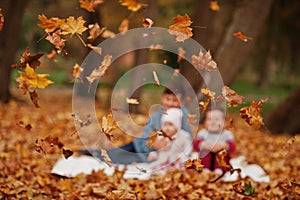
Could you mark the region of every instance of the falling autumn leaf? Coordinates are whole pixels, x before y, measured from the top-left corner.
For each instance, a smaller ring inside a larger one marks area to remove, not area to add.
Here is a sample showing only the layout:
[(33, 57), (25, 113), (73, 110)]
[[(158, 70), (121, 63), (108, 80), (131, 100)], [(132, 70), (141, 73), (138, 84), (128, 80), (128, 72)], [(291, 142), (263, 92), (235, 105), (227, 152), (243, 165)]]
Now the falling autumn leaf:
[(160, 82), (157, 74), (155, 70), (153, 70), (153, 74), (154, 80), (157, 86), (160, 86)]
[(103, 60), (101, 64), (101, 66), (98, 66), (100, 67), (94, 69), (89, 76), (86, 77), (87, 80), (91, 83), (95, 80), (99, 78), (104, 76), (109, 67), (111, 63), (112, 56), (110, 55), (106, 55)]
[(0, 32), (1, 32), (4, 26), (4, 23), (5, 19), (2, 12), (2, 10), (0, 7)]
[(126, 98), (126, 102), (129, 104), (135, 104), (135, 105), (139, 104), (139, 101), (136, 99), (130, 98)]
[(255, 128), (259, 128), (263, 125), (264, 125), (263, 119), (261, 115), (261, 113), (262, 105), (269, 99), (264, 99), (262, 100), (258, 101), (260, 102), (252, 101), (252, 103), (247, 108), (247, 106), (240, 109), (240, 116), (251, 126)]
[(219, 11), (220, 9), (220, 7), (217, 1), (213, 0), (211, 0), (210, 3), (210, 9), (213, 11)]
[(215, 97), (215, 95), (216, 93), (212, 91), (207, 88), (201, 88), (201, 93), (202, 93), (211, 100), (214, 101)]
[(125, 19), (123, 19), (118, 29), (120, 33), (124, 33), (123, 34), (128, 31), (129, 25), (129, 21), (126, 17)]
[(90, 44), (87, 44), (87, 47), (91, 48), (93, 51), (100, 55), (102, 55), (102, 48), (97, 46), (94, 46)]
[(89, 34), (88, 39), (95, 40), (98, 36), (102, 35), (101, 34), (104, 30), (100, 28), (99, 24), (97, 23), (93, 24), (89, 24), (88, 27)]
[(62, 31), (61, 34), (66, 35), (71, 34), (72, 37), (74, 34), (78, 34), (80, 35), (85, 31), (88, 29), (84, 26), (85, 21), (82, 16), (81, 16), (76, 19), (75, 20), (74, 16), (71, 16), (66, 19), (66, 20), (60, 27)]
[(210, 102), (210, 99), (206, 100), (208, 101), (200, 101), (199, 104), (201, 107), (201, 112), (204, 113), (205, 113), (207, 109)]
[(226, 163), (225, 158), (227, 155), (227, 151), (224, 149), (219, 152), (218, 153), (216, 157), (216, 160), (219, 166), (223, 167), (227, 169), (231, 169), (232, 167)]
[(189, 27), (192, 23), (191, 19), (190, 18), (186, 13), (184, 16), (181, 16), (179, 15), (173, 19), (174, 23), (176, 23), (170, 26), (169, 27), (168, 32), (171, 34), (176, 36), (176, 41), (178, 42), (182, 42), (187, 39), (191, 37), (192, 37), (193, 33), (192, 34), (192, 29), (193, 28)]
[(158, 134), (154, 132), (149, 133), (150, 135), (151, 136), (147, 139), (146, 143), (149, 148), (151, 148), (156, 140), (157, 140), (158, 136)]
[(71, 156), (73, 155), (73, 151), (72, 150), (63, 148), (62, 150), (63, 156), (64, 154), (65, 159), (67, 159)]
[(102, 4), (103, 2), (104, 4), (104, 0), (79, 0), (80, 6), (82, 8), (88, 11), (89, 12), (95, 12), (95, 8)]
[(29, 91), (31, 101), (33, 102), (37, 109), (38, 108), (40, 107), (38, 103), (39, 98), (38, 95), (37, 91), (35, 89), (34, 91), (30, 92), (32, 91)]
[(83, 70), (83, 68), (79, 65), (76, 63), (74, 67), (73, 65), (73, 77), (76, 79), (81, 80), (81, 77), (80, 77)]
[(200, 158), (196, 158), (198, 159), (189, 159), (186, 161), (185, 162), (185, 167), (187, 168), (194, 169), (199, 172), (201, 172), (203, 170), (204, 166), (203, 164), (202, 166), (202, 162)]
[(178, 63), (181, 62), (184, 57), (185, 53), (186, 53), (184, 49), (181, 47), (179, 47), (178, 50), (178, 56), (177, 61)]
[(192, 64), (197, 68), (201, 70), (206, 69), (204, 70), (210, 71), (215, 70), (217, 68), (217, 64), (216, 63), (212, 58), (212, 57), (209, 50), (205, 54), (200, 50), (199, 54), (198, 56), (194, 55), (192, 55)]
[(55, 48), (61, 51), (64, 48), (66, 40), (62, 38), (61, 37), (61, 32), (60, 30), (56, 30), (56, 31), (52, 33), (53, 34), (47, 36), (45, 39), (49, 41), (50, 43), (54, 45)]
[(37, 25), (39, 26), (39, 27), (45, 30), (45, 32), (50, 33), (56, 30), (57, 29), (61, 28), (60, 27), (64, 22), (64, 20), (63, 19), (55, 18), (57, 17), (51, 18), (48, 19), (43, 13), (42, 15), (38, 15), (38, 19), (43, 23)]
[(142, 24), (143, 26), (148, 28), (153, 27), (151, 26), (155, 23), (149, 18), (144, 18)]
[(136, 0), (121, 0), (121, 4), (122, 6), (126, 6), (128, 10), (135, 12), (136, 12), (142, 8), (143, 7), (147, 6), (147, 4), (138, 3)]
[(20, 61), (20, 68), (25, 68), (28, 63), (33, 69), (36, 69), (39, 65), (40, 67), (41, 62), (38, 60), (44, 55), (42, 54), (38, 54), (31, 56), (30, 53), (30, 49), (27, 47), (23, 53), (21, 54)]
[(174, 69), (174, 71), (171, 78), (173, 79), (178, 76), (179, 72), (180, 74), (180, 69)]
[(102, 131), (108, 138), (110, 140), (112, 139), (113, 135), (109, 134), (118, 127), (117, 124), (114, 119), (111, 113), (106, 116), (103, 116), (102, 119)]
[(101, 155), (105, 163), (110, 167), (114, 166), (112, 164), (112, 162), (108, 154), (107, 155), (107, 151), (103, 149), (101, 149)]
[(247, 42), (252, 39), (252, 38), (245, 36), (243, 32), (237, 32), (233, 34), (233, 36), (243, 41), (243, 42)]
[(243, 103), (245, 97), (240, 95), (229, 87), (227, 86), (223, 86), (222, 90), (222, 94), (225, 99), (228, 103), (228, 107), (232, 106), (237, 107), (239, 103), (240, 104)]

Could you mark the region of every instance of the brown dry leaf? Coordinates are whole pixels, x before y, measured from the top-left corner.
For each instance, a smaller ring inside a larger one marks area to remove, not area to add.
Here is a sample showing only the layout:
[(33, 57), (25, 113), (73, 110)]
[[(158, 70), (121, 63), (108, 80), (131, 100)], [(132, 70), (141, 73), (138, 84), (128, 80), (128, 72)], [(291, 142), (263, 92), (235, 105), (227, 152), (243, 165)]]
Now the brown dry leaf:
[(151, 148), (156, 140), (157, 140), (158, 136), (158, 134), (154, 132), (149, 133), (150, 137), (147, 139), (146, 143), (149, 148)]
[(103, 116), (102, 119), (102, 131), (108, 138), (110, 140), (112, 139), (113, 135), (111, 135), (111, 132), (117, 128), (118, 128), (117, 124), (114, 119), (111, 113), (106, 116)]
[(110, 167), (114, 166), (112, 164), (112, 162), (108, 154), (107, 155), (107, 151), (103, 149), (101, 149), (101, 155), (105, 163)]
[(101, 35), (103, 38), (114, 38), (116, 34), (113, 32), (109, 30), (105, 29)]
[(229, 87), (228, 86), (224, 86), (222, 89), (222, 94), (227, 102), (228, 102), (228, 107), (233, 106), (233, 107), (237, 107), (239, 103), (240, 104), (243, 103), (245, 97), (240, 95)]
[(123, 19), (118, 29), (120, 33), (124, 34), (125, 33), (128, 31), (129, 25), (129, 21), (126, 17), (125, 19)]
[(171, 78), (173, 79), (178, 76), (179, 72), (180, 74), (180, 69), (174, 69), (174, 71)]
[(216, 157), (216, 158), (218, 165), (224, 167), (228, 169), (231, 169), (231, 166), (226, 163), (225, 158), (227, 154), (227, 153), (226, 149), (224, 149), (220, 151)]
[(80, 78), (82, 71), (83, 73), (83, 68), (79, 65), (76, 63), (74, 67), (73, 65), (73, 76), (76, 80), (77, 79), (81, 80), (81, 76)]
[(215, 70), (217, 67), (217, 65), (215, 61), (213, 60), (209, 50), (204, 54), (200, 49), (199, 55), (198, 56), (194, 55), (192, 55), (192, 64), (197, 68), (201, 70), (206, 69), (204, 70), (210, 71)]
[(31, 92), (29, 92), (31, 101), (33, 102), (36, 107), (37, 108), (41, 107), (38, 105), (38, 101), (39, 99), (38, 94), (36, 90), (35, 90)]
[(144, 18), (142, 24), (143, 26), (148, 28), (152, 27), (152, 26), (154, 23), (152, 19), (148, 18)]
[(71, 156), (73, 155), (73, 151), (72, 150), (63, 148), (62, 150), (63, 156), (64, 154), (65, 159), (67, 159)]
[(247, 106), (240, 109), (240, 116), (251, 126), (255, 128), (259, 128), (263, 125), (264, 125), (263, 119), (261, 115), (261, 111), (262, 105), (269, 99), (263, 99), (258, 102), (254, 101), (253, 100), (251, 104), (248, 108)]
[(45, 39), (49, 41), (50, 43), (54, 45), (54, 46), (57, 50), (62, 51), (63, 47), (64, 48), (66, 40), (62, 38), (61, 37), (61, 30), (56, 30), (56, 31), (51, 34), (53, 35), (48, 35)]
[(200, 101), (199, 104), (201, 107), (201, 112), (204, 113), (205, 113), (210, 102), (210, 99), (206, 100), (208, 101)]
[(95, 8), (105, 2), (103, 1), (105, 0), (79, 0), (80, 6), (82, 8), (88, 11), (89, 12), (95, 12)]
[(89, 24), (88, 27), (89, 34), (88, 39), (93, 40), (94, 40), (104, 32), (105, 28), (101, 29), (98, 23), (94, 23), (96, 24)]
[(157, 74), (155, 70), (153, 70), (153, 74), (154, 80), (157, 86), (160, 86), (160, 82)]
[(112, 56), (110, 55), (106, 55), (103, 60), (101, 64), (101, 66), (98, 66), (100, 67), (94, 69), (89, 76), (86, 77), (86, 78), (90, 83), (90, 84), (97, 79), (104, 76), (109, 67), (111, 63)]
[(214, 101), (215, 97), (215, 95), (216, 93), (212, 91), (211, 91), (207, 88), (201, 88), (201, 93), (202, 93), (212, 101)]
[(37, 25), (39, 26), (39, 27), (45, 30), (45, 32), (50, 33), (56, 30), (57, 29), (61, 28), (60, 27), (64, 22), (64, 20), (63, 19), (55, 18), (57, 17), (51, 18), (48, 19), (44, 14), (41, 15), (39, 15), (38, 18), (42, 23)]
[(245, 36), (243, 32), (237, 32), (233, 34), (233, 36), (243, 41), (243, 42), (247, 42), (252, 39), (252, 38)]
[(186, 52), (182, 47), (179, 47), (178, 50), (178, 56), (177, 61), (178, 63), (182, 61)]
[(143, 7), (147, 6), (147, 4), (138, 3), (136, 0), (121, 0), (121, 4), (122, 6), (126, 6), (128, 10), (135, 12), (136, 12), (142, 8)]
[(0, 7), (0, 32), (1, 32), (4, 26), (4, 22), (5, 20), (4, 16), (2, 12), (2, 10)]
[(57, 52), (54, 50), (51, 51), (51, 52), (46, 55), (48, 59), (53, 60), (56, 58)]
[(193, 33), (192, 34), (192, 29), (193, 28), (189, 27), (192, 23), (191, 19), (190, 18), (186, 13), (184, 16), (181, 16), (179, 15), (173, 19), (174, 23), (176, 23), (170, 26), (169, 27), (168, 32), (171, 34), (176, 36), (176, 41), (178, 42), (182, 42), (187, 39), (191, 37), (192, 37)]
[(53, 136), (47, 136), (46, 138), (42, 139), (36, 139), (35, 142), (35, 150), (39, 153), (43, 152), (45, 156), (46, 154), (50, 153), (53, 153), (55, 151), (55, 147), (59, 148), (60, 150), (64, 145), (58, 140), (60, 139), (56, 136), (52, 137)]
[(31, 56), (30, 53), (30, 48), (27, 47), (23, 53), (21, 54), (20, 61), (20, 66), (18, 67), (23, 68), (25, 68), (28, 63), (33, 69), (36, 69), (39, 65), (40, 67), (41, 62), (38, 60), (44, 55), (42, 54), (38, 54)]
[(16, 125), (29, 131), (33, 128), (32, 127), (31, 124), (26, 124), (22, 121), (20, 121), (16, 123)]
[(149, 47), (150, 50), (159, 50), (163, 49), (163, 46), (160, 44), (155, 44), (157, 45), (151, 44)]
[(65, 21), (60, 27), (62, 31), (61, 33), (62, 35), (66, 35), (71, 34), (72, 37), (74, 34), (78, 34), (80, 35), (85, 31), (88, 29), (84, 26), (85, 21), (82, 16), (81, 16), (76, 19), (75, 20), (74, 16), (69, 16)]
[(135, 105), (139, 104), (139, 101), (137, 99), (131, 98), (126, 98), (126, 102), (129, 104), (134, 104)]
[(97, 53), (97, 54), (102, 55), (102, 48), (97, 46), (92, 46), (91, 44), (87, 44), (87, 46)]
[(109, 200), (115, 200), (119, 199), (130, 200), (136, 200), (137, 198), (137, 197), (136, 193), (129, 191), (128, 191), (124, 189), (116, 189), (118, 190), (113, 190), (107, 193), (106, 199), (107, 198)]
[(194, 169), (199, 172), (201, 172), (203, 170), (204, 166), (203, 164), (202, 166), (202, 162), (200, 158), (196, 158), (198, 159), (192, 159), (194, 160), (189, 159), (186, 161), (185, 162), (185, 167), (187, 168)]
[(217, 1), (213, 0), (211, 0), (210, 5), (210, 9), (213, 11), (219, 11), (220, 9), (220, 7)]
[(79, 114), (73, 114), (71, 115), (76, 122), (80, 124), (80, 127), (88, 126), (92, 124), (93, 122), (92, 118), (91, 117), (89, 113), (86, 117), (86, 121), (84, 121), (80, 118)]

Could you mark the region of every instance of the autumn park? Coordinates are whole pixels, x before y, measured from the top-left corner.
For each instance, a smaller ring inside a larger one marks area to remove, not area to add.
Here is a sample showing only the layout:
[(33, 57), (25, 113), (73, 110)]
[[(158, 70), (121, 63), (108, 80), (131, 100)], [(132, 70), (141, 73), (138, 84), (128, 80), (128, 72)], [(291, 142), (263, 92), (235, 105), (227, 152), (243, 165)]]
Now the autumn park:
[(208, 199), (300, 199), (300, 57), (300, 2), (296, 0), (184, 0), (39, 0), (0, 0), (0, 199)]

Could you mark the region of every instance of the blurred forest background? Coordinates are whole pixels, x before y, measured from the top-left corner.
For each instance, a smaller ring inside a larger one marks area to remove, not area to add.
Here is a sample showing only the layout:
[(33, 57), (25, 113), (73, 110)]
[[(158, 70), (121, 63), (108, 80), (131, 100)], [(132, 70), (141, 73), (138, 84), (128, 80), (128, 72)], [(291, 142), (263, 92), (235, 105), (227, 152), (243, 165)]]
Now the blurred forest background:
[[(142, 18), (149, 17), (154, 21), (154, 26), (167, 28), (173, 23), (172, 19), (178, 15), (188, 14), (193, 22), (192, 26), (206, 27), (193, 29), (193, 38), (199, 42), (205, 49), (210, 50), (213, 57), (217, 63), (225, 84), (250, 99), (257, 100), (268, 96), (269, 100), (263, 110), (268, 128), (275, 133), (288, 132), (294, 134), (300, 131), (299, 115), (300, 111), (300, 56), (300, 1), (296, 0), (223, 0), (219, 1), (220, 11), (214, 11), (209, 8), (211, 0), (144, 0), (138, 1), (149, 5), (134, 14), (120, 5), (118, 0), (107, 0), (97, 8), (96, 12), (91, 14), (80, 8), (77, 0), (41, 0), (37, 1), (31, 0), (1, 0), (0, 4), (5, 20), (4, 28), (0, 33), (0, 97), (3, 102), (7, 102), (11, 97), (11, 89), (18, 87), (14, 79), (18, 74), (17, 70), (11, 68), (12, 64), (19, 62), (19, 56), (29, 46), (32, 54), (39, 53), (50, 53), (54, 47), (47, 41), (43, 39), (46, 33), (36, 24), (39, 24), (38, 15), (43, 13), (48, 17), (55, 17), (64, 18), (70, 16), (83, 16), (87, 24), (97, 22), (102, 26), (116, 33), (121, 22), (125, 17), (130, 20), (129, 29), (141, 27)], [(50, 74), (50, 79), (54, 81), (56, 86), (61, 85), (73, 87), (72, 68), (76, 62), (80, 64), (89, 52), (75, 36), (67, 42), (66, 49), (71, 56), (58, 56), (53, 60), (42, 57), (42, 66), (38, 71)], [(101, 86), (108, 88), (112, 87), (119, 77), (130, 68), (151, 59), (142, 51), (137, 51), (114, 63), (106, 77), (101, 82)], [(182, 72), (191, 82), (196, 91), (200, 85), (193, 84), (194, 70), (183, 62)], [(247, 43), (233, 37), (233, 33), (241, 31), (250, 38)], [(97, 39), (92, 44), (97, 45), (102, 39)], [(174, 58), (170, 55), (168, 64), (173, 62)]]

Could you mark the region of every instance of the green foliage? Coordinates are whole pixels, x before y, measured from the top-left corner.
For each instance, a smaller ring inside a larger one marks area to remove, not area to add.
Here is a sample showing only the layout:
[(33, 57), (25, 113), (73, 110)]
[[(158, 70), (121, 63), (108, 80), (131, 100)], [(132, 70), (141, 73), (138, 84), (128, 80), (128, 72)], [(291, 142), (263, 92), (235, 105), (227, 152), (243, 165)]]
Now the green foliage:
[(256, 196), (255, 190), (251, 184), (250, 180), (248, 183), (245, 183), (244, 188), (245, 191), (244, 192), (245, 195), (250, 196), (254, 196), (252, 197)]

